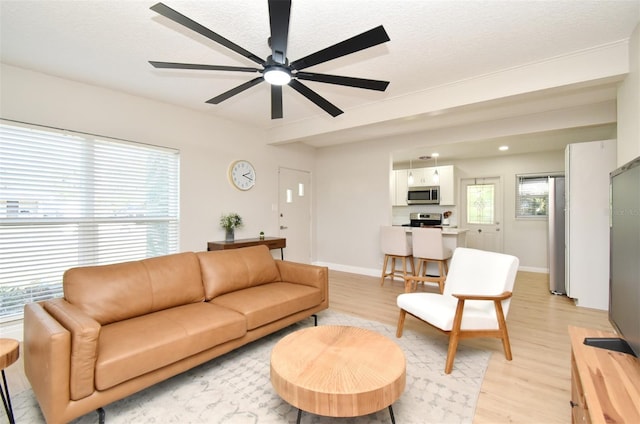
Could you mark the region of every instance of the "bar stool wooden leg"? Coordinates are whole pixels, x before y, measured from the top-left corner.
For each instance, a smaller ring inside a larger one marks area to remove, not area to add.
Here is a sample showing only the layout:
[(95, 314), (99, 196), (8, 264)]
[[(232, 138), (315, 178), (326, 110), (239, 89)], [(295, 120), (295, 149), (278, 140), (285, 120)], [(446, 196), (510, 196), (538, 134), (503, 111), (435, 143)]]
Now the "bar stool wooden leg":
[(389, 259), (389, 255), (385, 254), (383, 267), (382, 271), (381, 284), (382, 287), (384, 285), (384, 281), (387, 275), (387, 268)]

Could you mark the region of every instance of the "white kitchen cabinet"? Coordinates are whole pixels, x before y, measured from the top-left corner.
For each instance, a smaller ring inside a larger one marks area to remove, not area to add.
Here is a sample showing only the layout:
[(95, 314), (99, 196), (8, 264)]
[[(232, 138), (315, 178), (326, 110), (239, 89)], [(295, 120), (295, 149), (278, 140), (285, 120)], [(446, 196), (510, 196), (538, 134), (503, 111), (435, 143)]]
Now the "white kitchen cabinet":
[(430, 186), (434, 185), (432, 178), (433, 174), (433, 169), (431, 173), (427, 171), (431, 168), (414, 168), (407, 171), (413, 175), (413, 183), (408, 185), (410, 187), (423, 186)]
[(407, 206), (408, 177), (408, 170), (397, 170), (393, 172), (394, 178), (393, 184), (394, 190), (394, 195), (392, 196), (393, 206)]
[[(454, 165), (447, 165), (445, 166), (438, 166), (437, 168), (439, 177), (440, 195), (440, 205), (455, 205), (455, 185)], [(434, 170), (435, 172), (435, 168), (428, 168)]]
[[(406, 194), (408, 187), (425, 186), (440, 186), (440, 205), (455, 205), (455, 178), (453, 165), (446, 165), (444, 166), (408, 169), (394, 171), (396, 193), (394, 206), (403, 206), (407, 205), (406, 198)], [(410, 172), (413, 176), (413, 184), (408, 184), (408, 178)], [(438, 170), (439, 182), (433, 180), (436, 169)]]

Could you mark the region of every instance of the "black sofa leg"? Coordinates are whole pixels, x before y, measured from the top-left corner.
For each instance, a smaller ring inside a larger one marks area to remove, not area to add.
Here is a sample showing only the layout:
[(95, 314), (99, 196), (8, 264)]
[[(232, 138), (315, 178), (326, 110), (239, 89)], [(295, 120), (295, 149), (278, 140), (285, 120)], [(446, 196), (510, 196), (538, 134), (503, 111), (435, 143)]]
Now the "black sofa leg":
[(318, 318), (317, 314), (313, 314), (312, 316), (314, 319), (314, 326), (317, 326), (318, 324)]
[(103, 408), (99, 408), (95, 411), (99, 414), (98, 415), (99, 424), (105, 424), (105, 412)]

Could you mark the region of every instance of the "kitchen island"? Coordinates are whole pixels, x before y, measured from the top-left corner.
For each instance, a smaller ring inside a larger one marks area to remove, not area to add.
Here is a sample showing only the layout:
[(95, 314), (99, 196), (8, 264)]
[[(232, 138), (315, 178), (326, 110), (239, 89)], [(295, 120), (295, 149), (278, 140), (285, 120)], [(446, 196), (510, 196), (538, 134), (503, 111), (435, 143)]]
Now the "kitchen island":
[[(454, 250), (458, 247), (466, 247), (467, 244), (466, 239), (466, 235), (469, 230), (461, 228), (443, 226), (442, 228), (443, 242), (445, 247)], [(409, 237), (414, 227), (405, 227)]]

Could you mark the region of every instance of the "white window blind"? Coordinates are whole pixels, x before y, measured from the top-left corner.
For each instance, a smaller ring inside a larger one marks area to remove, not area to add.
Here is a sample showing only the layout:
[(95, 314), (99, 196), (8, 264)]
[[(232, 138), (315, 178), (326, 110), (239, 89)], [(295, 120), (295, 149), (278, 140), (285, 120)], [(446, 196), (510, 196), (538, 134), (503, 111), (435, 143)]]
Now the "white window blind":
[(0, 322), (22, 316), (23, 304), (62, 295), (62, 275), (68, 268), (84, 265), (98, 265), (145, 258), (178, 252), (179, 196), (179, 153), (175, 150), (81, 134), (0, 122)]
[(546, 218), (548, 214), (547, 210), (549, 186), (548, 179), (549, 175), (517, 175), (516, 212), (516, 218)]

